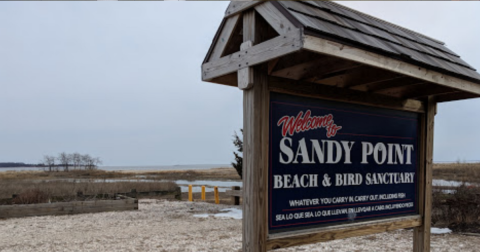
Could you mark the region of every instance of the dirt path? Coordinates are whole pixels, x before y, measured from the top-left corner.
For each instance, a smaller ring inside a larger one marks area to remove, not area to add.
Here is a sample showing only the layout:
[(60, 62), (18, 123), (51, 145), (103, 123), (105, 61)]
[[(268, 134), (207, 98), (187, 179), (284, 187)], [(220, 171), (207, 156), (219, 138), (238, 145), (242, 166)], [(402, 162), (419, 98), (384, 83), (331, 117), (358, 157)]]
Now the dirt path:
[[(117, 212), (63, 216), (36, 217), (0, 220), (0, 251), (148, 251), (206, 251), (239, 251), (241, 247), (241, 220), (227, 218), (212, 217), (221, 210), (232, 206), (218, 205), (196, 202), (152, 200), (140, 200), (139, 211)], [(275, 250), (280, 252), (291, 251), (337, 251), (341, 252), (382, 251), (411, 251), (412, 232), (407, 229), (388, 233), (348, 239), (281, 250)], [(432, 251), (479, 251), (480, 237), (465, 236), (453, 234), (445, 235), (432, 235)], [(193, 217), (198, 214), (211, 214), (205, 218)]]

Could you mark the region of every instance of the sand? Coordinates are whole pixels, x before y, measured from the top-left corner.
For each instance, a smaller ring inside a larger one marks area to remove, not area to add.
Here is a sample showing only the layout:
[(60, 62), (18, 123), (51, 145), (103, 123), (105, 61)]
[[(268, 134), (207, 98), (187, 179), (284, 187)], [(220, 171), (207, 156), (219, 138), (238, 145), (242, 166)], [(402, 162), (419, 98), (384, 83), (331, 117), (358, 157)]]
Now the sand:
[[(0, 251), (132, 251), (209, 251), (241, 251), (241, 220), (233, 219), (238, 210), (233, 211), (222, 218), (221, 210), (232, 206), (211, 204), (199, 202), (171, 201), (144, 199), (139, 201), (139, 211), (112, 212), (63, 216), (56, 216), (34, 217), (0, 220)], [(412, 230), (399, 230), (392, 232), (285, 249), (275, 250), (279, 252), (292, 251), (336, 251), (340, 252), (381, 251), (411, 251), (412, 243)], [(432, 235), (432, 251), (480, 251), (480, 237), (451, 234)]]

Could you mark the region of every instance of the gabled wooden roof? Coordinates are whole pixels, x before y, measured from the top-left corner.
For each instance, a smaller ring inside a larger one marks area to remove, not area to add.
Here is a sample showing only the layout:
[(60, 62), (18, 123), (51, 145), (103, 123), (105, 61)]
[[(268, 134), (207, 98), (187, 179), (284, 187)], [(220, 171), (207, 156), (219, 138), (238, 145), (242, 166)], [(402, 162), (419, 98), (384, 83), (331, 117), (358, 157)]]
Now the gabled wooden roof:
[(324, 1), (279, 1), (280, 5), (295, 19), (300, 22), (307, 34), (334, 40), (360, 48), (377, 52), (386, 56), (420, 65), (448, 73), (472, 79), (472, 81), (480, 81), (480, 75), (474, 68), (464, 61), (456, 54), (445, 46), (443, 42), (433, 39), (421, 34), (393, 24), (354, 10), (334, 2)]
[[(423, 99), (429, 96), (435, 96), (438, 102), (480, 97), (480, 74), (440, 41), (410, 30), (343, 6), (337, 3), (324, 1), (294, 1), (240, 2), (232, 1), (202, 66), (202, 80), (237, 86), (237, 70), (261, 64), (268, 64), (269, 74), (277, 77), (355, 90), (406, 99)], [(240, 50), (243, 28), (242, 13), (254, 8), (265, 24), (265, 39), (244, 50)]]

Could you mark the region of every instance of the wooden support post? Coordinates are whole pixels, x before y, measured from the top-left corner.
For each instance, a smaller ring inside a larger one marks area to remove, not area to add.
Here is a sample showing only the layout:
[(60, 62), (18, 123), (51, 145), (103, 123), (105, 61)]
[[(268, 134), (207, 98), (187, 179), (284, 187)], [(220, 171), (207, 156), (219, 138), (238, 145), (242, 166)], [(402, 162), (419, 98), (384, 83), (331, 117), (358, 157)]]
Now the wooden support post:
[(217, 204), (221, 203), (219, 201), (219, 195), (218, 188), (216, 185), (214, 188), (214, 193), (215, 203)]
[(421, 142), (419, 145), (420, 153), (419, 186), (419, 212), (423, 219), (423, 225), (414, 229), (414, 252), (430, 252), (430, 240), (431, 216), (432, 194), (432, 179), (433, 157), (434, 118), (436, 111), (436, 102), (432, 96), (428, 98), (426, 106), (426, 114), (425, 114), (421, 124), (422, 129)]
[[(266, 191), (267, 187), (268, 143), (268, 120), (269, 98), (267, 68), (260, 66), (254, 66), (253, 71), (254, 84), (252, 88), (244, 91), (243, 115), (244, 121), (243, 184), (243, 215), (242, 246), (243, 252), (266, 252), (267, 228), (267, 195)], [(255, 20), (255, 12), (251, 11), (244, 13), (243, 34), (244, 41), (252, 41), (254, 45), (260, 40), (261, 28)]]
[[(236, 196), (232, 196), (232, 204), (235, 205), (239, 205), (240, 203), (240, 197)], [(236, 191), (240, 190), (240, 187), (238, 186), (232, 186), (232, 191)]]
[(193, 201), (193, 194), (192, 185), (189, 185), (189, 189), (188, 196), (189, 201)]
[(206, 200), (205, 190), (205, 186), (202, 186), (201, 189), (202, 190), (201, 193), (201, 200), (204, 201)]

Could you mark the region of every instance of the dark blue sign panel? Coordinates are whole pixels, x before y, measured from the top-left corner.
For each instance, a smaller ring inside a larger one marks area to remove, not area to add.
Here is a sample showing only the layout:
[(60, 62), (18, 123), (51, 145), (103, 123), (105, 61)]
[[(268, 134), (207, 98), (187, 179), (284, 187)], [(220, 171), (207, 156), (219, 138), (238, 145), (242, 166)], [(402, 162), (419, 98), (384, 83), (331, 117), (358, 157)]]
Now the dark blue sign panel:
[(271, 233), (310, 228), (321, 226), (417, 213), (417, 177), (418, 135), (419, 115), (416, 113), (384, 109), (275, 93), (270, 94), (270, 126), (269, 165), (269, 229)]

